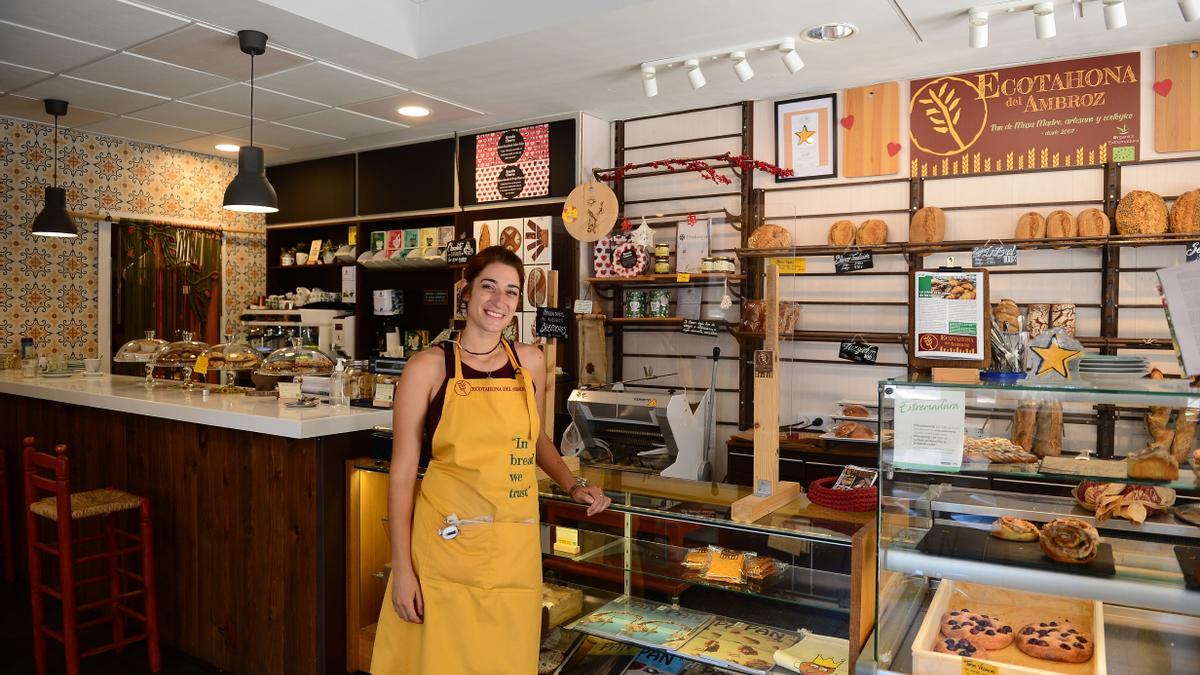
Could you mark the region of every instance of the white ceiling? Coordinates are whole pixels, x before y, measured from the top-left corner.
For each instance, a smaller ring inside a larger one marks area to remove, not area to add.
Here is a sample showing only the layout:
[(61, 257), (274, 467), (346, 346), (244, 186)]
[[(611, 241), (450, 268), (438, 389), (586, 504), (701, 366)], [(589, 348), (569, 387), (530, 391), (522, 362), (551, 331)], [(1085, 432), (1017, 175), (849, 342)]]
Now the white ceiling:
[[(1200, 23), (1183, 23), (1175, 0), (1128, 0), (1128, 27), (1106, 32), (1098, 0), (1085, 0), (1083, 19), (1073, 18), (1071, 0), (1056, 0), (1058, 37), (1036, 41), (1029, 13), (992, 16), (988, 49), (968, 49), (965, 11), (988, 0), (741, 0), (344, 0), (338, 4), (321, 0), (9, 0), (0, 4), (0, 115), (49, 122), (36, 98), (65, 98), (73, 106), (63, 125), (213, 154), (214, 143), (249, 140), (249, 59), (238, 50), (235, 31), (256, 28), (271, 36), (267, 53), (255, 60), (256, 82), (254, 139), (273, 164), (390, 145), (581, 110), (608, 120), (737, 101), (818, 93), (875, 82), (1200, 39)], [(835, 44), (798, 43), (806, 68), (790, 76), (773, 51), (749, 53), (756, 77), (740, 84), (724, 59), (703, 63), (708, 85), (694, 92), (676, 69), (659, 73), (657, 98), (642, 97), (639, 63), (775, 40), (828, 21), (847, 21), (861, 29), (857, 37)], [(427, 119), (405, 119), (394, 113), (396, 106), (419, 101), (434, 110)]]

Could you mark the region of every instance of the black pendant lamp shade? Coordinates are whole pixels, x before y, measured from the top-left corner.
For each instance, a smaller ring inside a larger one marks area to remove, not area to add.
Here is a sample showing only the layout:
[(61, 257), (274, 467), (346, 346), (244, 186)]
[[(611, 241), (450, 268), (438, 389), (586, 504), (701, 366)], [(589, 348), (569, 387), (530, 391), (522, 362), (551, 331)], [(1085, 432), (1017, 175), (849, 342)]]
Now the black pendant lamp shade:
[(57, 172), (58, 154), (57, 149), (58, 131), (57, 118), (67, 114), (68, 102), (55, 99), (46, 99), (44, 102), (46, 113), (55, 118), (54, 185), (45, 187), (45, 203), (43, 209), (34, 219), (31, 229), (32, 234), (40, 236), (59, 237), (78, 237), (78, 227), (66, 210), (66, 194), (64, 189), (57, 186)]
[(241, 51), (251, 56), (250, 101), (250, 145), (240, 147), (238, 158), (238, 173), (226, 188), (223, 203), (225, 209), (239, 212), (260, 213), (273, 213), (278, 211), (277, 194), (265, 176), (265, 166), (263, 150), (253, 145), (253, 127), (254, 57), (265, 52), (267, 40), (267, 35), (259, 31), (249, 30), (242, 30), (237, 33)]

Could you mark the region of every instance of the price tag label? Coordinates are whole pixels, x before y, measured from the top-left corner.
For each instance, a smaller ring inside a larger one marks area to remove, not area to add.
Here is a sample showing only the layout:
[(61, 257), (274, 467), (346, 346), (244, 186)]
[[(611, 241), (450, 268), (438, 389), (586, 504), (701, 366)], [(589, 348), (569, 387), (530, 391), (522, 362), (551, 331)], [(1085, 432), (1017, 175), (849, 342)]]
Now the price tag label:
[(681, 332), (685, 334), (697, 335), (711, 337), (718, 337), (719, 333), (719, 326), (717, 322), (700, 320), (684, 319), (681, 328)]
[(391, 383), (380, 383), (376, 384), (374, 396), (373, 405), (377, 407), (390, 407), (394, 399), (394, 391), (395, 385)]
[(1017, 249), (1016, 244), (996, 244), (972, 247), (972, 267), (980, 267), (1011, 266), (1017, 264)]
[(836, 273), (847, 273), (869, 269), (873, 268), (873, 254), (869, 251), (855, 251), (846, 253), (834, 255), (834, 267)]
[(568, 336), (568, 328), (567, 312), (563, 309), (544, 307), (538, 307), (536, 311), (535, 324), (535, 334), (540, 337), (565, 340)]
[(862, 342), (841, 342), (838, 357), (845, 360), (863, 363), (876, 363), (879, 347)]
[(279, 398), (280, 402), (285, 402), (298, 400), (301, 396), (301, 384), (298, 382), (279, 382), (278, 385)]
[(196, 358), (193, 369), (193, 372), (203, 375), (208, 373), (209, 360), (207, 354), (202, 354)]
[(1000, 670), (999, 666), (964, 657), (962, 658), (961, 675), (1000, 675)]
[(579, 314), (590, 314), (593, 310), (593, 300), (576, 300), (574, 304), (574, 313)]
[(1188, 243), (1185, 250), (1186, 262), (1192, 262), (1200, 258), (1200, 241)]
[(676, 273), (676, 283), (686, 283), (690, 282), (690, 273)]
[(771, 259), (778, 266), (780, 274), (804, 274), (806, 271), (806, 259), (799, 257), (790, 257), (788, 258), (775, 258)]
[(579, 543), (579, 533), (578, 529), (561, 526), (555, 526), (556, 540), (553, 547), (555, 552), (571, 555), (576, 555), (580, 553), (581, 549)]

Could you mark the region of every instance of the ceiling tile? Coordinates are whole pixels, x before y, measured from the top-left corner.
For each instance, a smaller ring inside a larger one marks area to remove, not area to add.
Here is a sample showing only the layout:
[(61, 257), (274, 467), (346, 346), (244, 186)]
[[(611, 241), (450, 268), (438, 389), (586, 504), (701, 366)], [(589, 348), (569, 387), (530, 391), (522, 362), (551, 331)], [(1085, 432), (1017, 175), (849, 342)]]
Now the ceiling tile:
[[(237, 35), (196, 24), (151, 41), (130, 50), (134, 53), (239, 81), (249, 80), (250, 58), (240, 51)], [(255, 73), (257, 77), (310, 62), (311, 59), (273, 48), (268, 41), (267, 51), (261, 56), (255, 57), (254, 63)]]
[[(482, 117), (482, 113), (415, 92), (405, 93), (347, 106), (347, 109), (385, 119), (395, 120), (414, 127), (451, 121)], [(427, 108), (431, 111), (427, 117), (404, 117), (396, 112), (398, 108), (406, 105), (415, 105)]]
[(61, 75), (41, 82), (18, 91), (21, 95), (40, 99), (53, 98), (62, 99), (79, 106), (115, 114), (124, 114), (166, 100), (165, 98), (144, 93)]
[[(0, 45), (3, 45), (3, 59), (8, 62), (54, 72), (60, 72), (106, 55), (113, 52), (109, 49), (84, 43), (6, 22), (0, 21)], [(0, 3), (6, 5), (11, 3)]]
[(284, 120), (285, 124), (345, 138), (353, 138), (403, 129), (406, 125), (396, 123), (341, 109), (333, 108)]
[[(254, 125), (254, 136), (255, 144), (264, 143), (287, 149), (311, 146), (342, 140), (341, 138), (276, 123), (264, 123)], [(249, 137), (249, 131), (247, 126), (227, 132), (231, 135), (239, 137)]]
[(15, 90), (52, 75), (48, 72), (8, 63), (0, 62), (0, 93)]
[[(227, 134), (214, 134), (189, 139), (171, 144), (175, 148), (236, 160), (237, 152), (227, 152), (215, 150), (215, 145), (223, 143), (229, 143), (237, 145), (247, 144), (246, 139)], [(264, 150), (265, 159), (269, 162), (283, 154), (284, 149), (259, 142), (256, 137), (256, 146)]]
[(114, 117), (84, 126), (79, 130), (121, 137), (148, 143), (160, 145), (167, 145), (199, 136), (200, 132), (192, 130), (125, 117)]
[(266, 77), (258, 78), (257, 84), (267, 89), (335, 106), (340, 106), (402, 93), (405, 89), (350, 72), (322, 62), (317, 62), (310, 65)]
[[(45, 114), (43, 100), (14, 95), (0, 96), (0, 115), (51, 124), (55, 121), (52, 116)], [(70, 105), (66, 116), (58, 118), (60, 126), (71, 128), (95, 122), (112, 116), (105, 113)]]
[(119, 49), (153, 38), (188, 24), (186, 19), (161, 12), (113, 0), (38, 0), (0, 3), (0, 19), (93, 43)]
[(167, 103), (133, 113), (131, 116), (141, 119), (193, 129), (206, 133), (219, 133), (247, 124), (247, 116), (218, 111), (178, 101), (172, 101)]
[(97, 82), (133, 89), (171, 98), (177, 98), (216, 88), (229, 81), (223, 78), (129, 53), (118, 53), (69, 72), (70, 75)]
[[(254, 98), (254, 115), (256, 119), (276, 120), (326, 109), (324, 105), (261, 89), (256, 87)], [(230, 86), (186, 98), (188, 102), (239, 114), (247, 114), (249, 107), (250, 87), (242, 82)]]

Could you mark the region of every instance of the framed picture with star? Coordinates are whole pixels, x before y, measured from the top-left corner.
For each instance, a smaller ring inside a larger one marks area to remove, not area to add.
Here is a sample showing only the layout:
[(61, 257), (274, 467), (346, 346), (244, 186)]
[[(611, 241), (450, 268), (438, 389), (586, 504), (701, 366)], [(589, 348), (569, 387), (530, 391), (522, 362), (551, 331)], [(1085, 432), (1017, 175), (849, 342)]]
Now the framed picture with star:
[(820, 95), (775, 102), (776, 166), (793, 170), (790, 177), (776, 177), (776, 182), (785, 182), (837, 177), (837, 135), (835, 129), (837, 102), (837, 93)]

